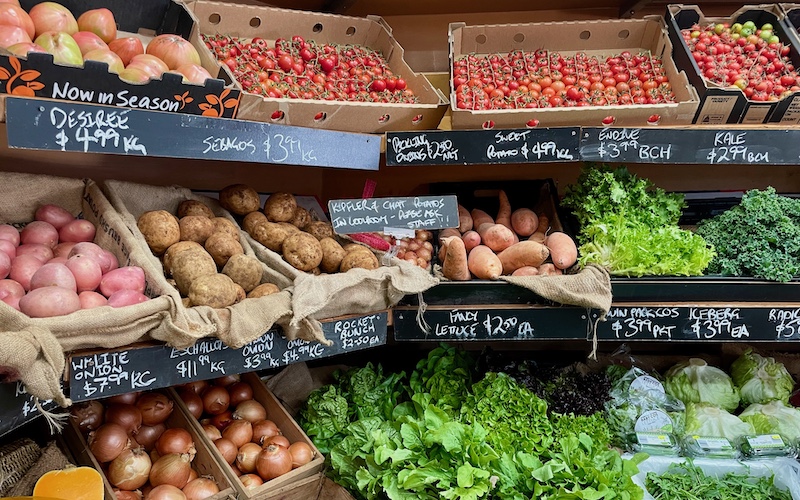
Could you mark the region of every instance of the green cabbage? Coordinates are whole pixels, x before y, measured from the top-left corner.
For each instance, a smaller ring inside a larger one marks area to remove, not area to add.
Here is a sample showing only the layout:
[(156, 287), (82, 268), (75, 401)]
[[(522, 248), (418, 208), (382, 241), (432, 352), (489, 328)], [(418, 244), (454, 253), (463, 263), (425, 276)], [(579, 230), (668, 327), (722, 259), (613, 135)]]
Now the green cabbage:
[(800, 440), (800, 410), (793, 407), (786, 406), (782, 401), (773, 401), (766, 404), (751, 404), (740, 416), (741, 420), (750, 423), (758, 434), (778, 434), (789, 441), (794, 442)]
[(756, 403), (763, 404), (776, 399), (787, 403), (794, 385), (794, 380), (783, 364), (770, 357), (761, 356), (748, 350), (731, 365), (731, 375), (735, 384), (740, 390), (741, 397), (744, 404), (751, 404)]
[(680, 363), (672, 367), (666, 374), (664, 386), (667, 393), (681, 400), (686, 404), (691, 403), (707, 403), (721, 408), (729, 412), (733, 411), (738, 408), (740, 400), (739, 392), (730, 377), (723, 371), (718, 368), (710, 366), (703, 360), (698, 358), (692, 358), (686, 362)]
[(753, 425), (713, 405), (700, 403), (686, 403), (686, 424), (685, 431), (686, 435), (695, 435), (703, 437), (710, 437), (727, 438), (732, 444), (743, 436), (755, 433)]

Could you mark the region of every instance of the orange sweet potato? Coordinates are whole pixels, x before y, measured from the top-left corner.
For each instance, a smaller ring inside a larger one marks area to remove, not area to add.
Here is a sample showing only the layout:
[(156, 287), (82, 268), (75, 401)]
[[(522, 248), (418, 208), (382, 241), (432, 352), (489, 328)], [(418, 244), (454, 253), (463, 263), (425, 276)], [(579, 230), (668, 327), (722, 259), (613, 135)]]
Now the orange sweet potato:
[(538, 217), (532, 210), (525, 208), (521, 208), (514, 211), (511, 216), (511, 222), (512, 228), (520, 237), (529, 237), (536, 231), (539, 225)]
[(471, 278), (466, 250), (463, 242), (460, 237), (448, 237), (443, 241), (447, 248), (442, 268), (442, 272), (445, 277), (451, 280), (458, 281), (465, 281)]
[(523, 266), (516, 270), (510, 275), (515, 276), (534, 276), (539, 275), (538, 268), (531, 266)]
[(477, 229), (482, 225), (486, 223), (494, 224), (495, 222), (493, 218), (489, 214), (482, 210), (478, 209), (472, 209), (471, 214), (473, 221), (473, 229)]
[(472, 251), (472, 249), (481, 244), (481, 238), (477, 231), (471, 230), (464, 233), (461, 237), (464, 242), (466, 249), (468, 253)]
[(519, 268), (527, 266), (538, 267), (546, 260), (549, 255), (549, 251), (546, 246), (536, 242), (528, 240), (516, 244), (509, 247), (498, 254), (498, 256), (503, 266), (503, 274), (511, 274)]
[(459, 225), (458, 229), (461, 233), (465, 233), (473, 228), (473, 221), (472, 217), (470, 213), (466, 208), (459, 204), (458, 207)]
[(577, 248), (573, 239), (568, 235), (562, 232), (552, 232), (547, 238), (545, 243), (550, 251), (551, 259), (556, 268), (561, 269), (566, 269), (577, 263)]
[(538, 269), (538, 273), (540, 276), (544, 276), (559, 275), (563, 274), (562, 270), (556, 267), (551, 263), (545, 263), (540, 265)]
[(483, 223), (478, 228), (478, 232), (481, 236), (482, 244), (486, 245), (495, 252), (501, 252), (513, 245), (517, 239), (515, 234), (510, 229), (503, 225), (499, 224), (493, 224)]
[(468, 257), (468, 263), (469, 271), (479, 279), (484, 279), (497, 280), (502, 273), (503, 269), (502, 264), (496, 254), (488, 247), (484, 245), (478, 245), (472, 249)]
[(510, 202), (506, 194), (503, 190), (500, 190), (498, 195), (499, 199), (499, 205), (498, 214), (495, 220), (497, 224), (500, 224), (512, 230), (511, 215), (512, 215)]

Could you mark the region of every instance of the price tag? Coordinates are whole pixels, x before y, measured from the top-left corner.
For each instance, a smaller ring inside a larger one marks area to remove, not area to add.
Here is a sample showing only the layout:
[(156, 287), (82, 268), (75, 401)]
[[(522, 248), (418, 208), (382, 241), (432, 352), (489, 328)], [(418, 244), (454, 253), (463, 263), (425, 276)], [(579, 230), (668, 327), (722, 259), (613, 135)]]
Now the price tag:
[(771, 435), (766, 435), (750, 436), (746, 438), (748, 443), (754, 452), (758, 453), (766, 449), (783, 448), (786, 446), (780, 435), (773, 434)]
[(383, 231), (388, 227), (411, 230), (422, 229), (428, 230), (458, 227), (458, 203), (455, 195), (432, 196), (329, 200), (328, 205), (333, 230), (338, 234), (348, 234)]
[(730, 451), (734, 449), (733, 446), (728, 439), (724, 438), (710, 437), (703, 437), (695, 435), (691, 437), (693, 441), (701, 450), (712, 453), (717, 452)]
[(636, 434), (639, 444), (646, 446), (673, 447), (675, 444), (672, 438), (669, 434), (650, 433), (642, 432), (637, 432)]

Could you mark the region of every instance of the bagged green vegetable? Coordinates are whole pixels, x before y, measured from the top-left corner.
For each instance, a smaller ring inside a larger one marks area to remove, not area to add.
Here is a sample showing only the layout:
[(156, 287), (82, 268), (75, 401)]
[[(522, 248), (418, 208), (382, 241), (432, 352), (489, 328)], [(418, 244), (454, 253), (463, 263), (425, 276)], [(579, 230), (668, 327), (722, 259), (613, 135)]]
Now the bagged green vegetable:
[(797, 443), (800, 439), (800, 410), (787, 406), (781, 401), (776, 400), (766, 404), (751, 404), (740, 416), (741, 420), (752, 425), (758, 434), (777, 434), (781, 436), (792, 443)]
[(686, 404), (693, 403), (704, 403), (716, 406), (730, 412), (738, 408), (740, 401), (739, 391), (729, 376), (721, 369), (708, 365), (704, 360), (697, 358), (692, 358), (687, 361), (675, 365), (666, 373), (664, 385), (667, 393), (681, 400)]
[(741, 399), (744, 404), (752, 404), (756, 403), (763, 404), (776, 400), (787, 402), (794, 386), (794, 379), (782, 363), (776, 361), (771, 357), (764, 357), (748, 350), (731, 365), (731, 378), (740, 391)]
[(685, 434), (707, 437), (727, 438), (731, 443), (736, 443), (743, 436), (755, 433), (753, 425), (711, 404), (699, 403), (686, 403), (686, 421)]

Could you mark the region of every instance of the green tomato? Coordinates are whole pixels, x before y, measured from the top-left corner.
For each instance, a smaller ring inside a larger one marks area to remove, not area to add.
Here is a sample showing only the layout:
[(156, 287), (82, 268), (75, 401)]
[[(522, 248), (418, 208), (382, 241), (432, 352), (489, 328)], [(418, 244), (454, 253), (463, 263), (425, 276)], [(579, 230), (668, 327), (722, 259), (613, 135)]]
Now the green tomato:
[(738, 34), (741, 30), (743, 26), (741, 23), (734, 23), (731, 27), (731, 31)]
[(770, 30), (762, 30), (759, 34), (760, 38), (764, 40), (768, 40), (773, 36), (774, 36), (772, 31)]
[(771, 44), (774, 43), (780, 43), (780, 39), (777, 35), (773, 35), (766, 41)]
[(741, 34), (739, 33), (733, 33), (730, 35), (732, 40), (734, 41), (738, 40), (741, 36)]
[(718, 35), (723, 33), (724, 30), (725, 32), (725, 27), (723, 24), (719, 23), (716, 23), (714, 27), (714, 32)]
[(749, 29), (753, 31), (755, 31), (756, 27), (755, 23), (752, 21), (748, 21), (744, 23), (743, 24), (743, 28)]
[(749, 36), (754, 34), (754, 28), (750, 28), (746, 27), (743, 26), (743, 27), (740, 31), (741, 36)]
[(765, 23), (761, 28), (762, 32), (764, 30), (772, 31), (774, 29), (772, 24), (768, 23)]
[(699, 37), (701, 34), (701, 32), (697, 30), (691, 32), (690, 37), (694, 39), (695, 38), (699, 38)]

